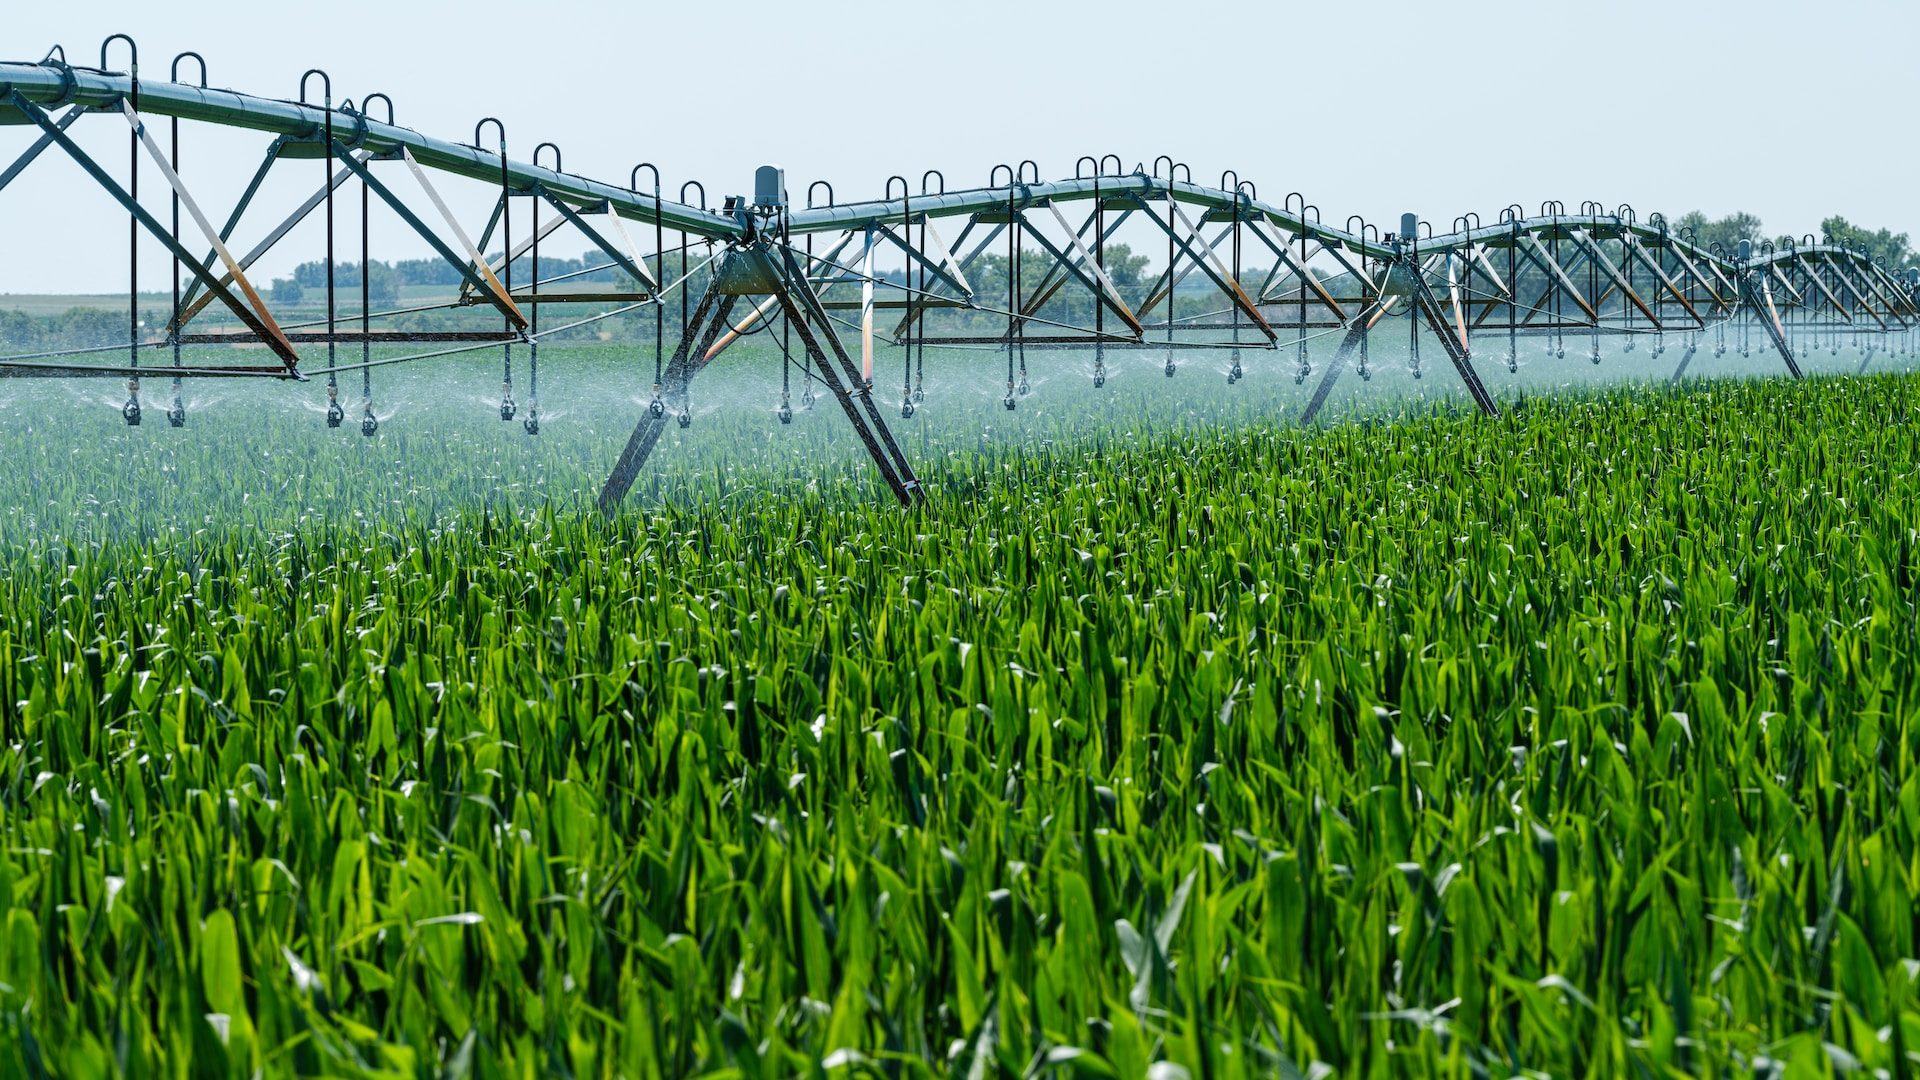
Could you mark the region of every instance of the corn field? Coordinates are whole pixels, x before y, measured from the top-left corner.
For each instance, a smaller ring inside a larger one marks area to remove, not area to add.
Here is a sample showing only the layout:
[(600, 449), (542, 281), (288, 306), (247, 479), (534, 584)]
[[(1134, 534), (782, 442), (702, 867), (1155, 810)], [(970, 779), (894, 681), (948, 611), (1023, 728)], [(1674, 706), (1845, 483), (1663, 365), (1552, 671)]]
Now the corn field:
[(6, 1076), (888, 1076), (1908, 1075), (1920, 1042), (1920, 618), (1919, 380), (1899, 374), (1509, 394), (1500, 420), (1410, 397), (1330, 427), (1301, 430), (1272, 402), (1220, 386), (1180, 407), (1153, 401), (1157, 373), (1096, 397), (1071, 371), (1007, 415), (994, 385), (895, 425), (933, 495), (921, 512), (891, 504), (826, 402), (787, 429), (771, 422), (770, 368), (674, 434), (622, 514), (603, 518), (589, 500), (639, 405), (573, 403), (556, 372), (547, 434), (529, 440), (435, 378), (381, 388), (400, 413), (371, 441), (259, 396), (199, 404), (187, 429), (126, 428), (52, 389), (0, 400), (0, 1068)]

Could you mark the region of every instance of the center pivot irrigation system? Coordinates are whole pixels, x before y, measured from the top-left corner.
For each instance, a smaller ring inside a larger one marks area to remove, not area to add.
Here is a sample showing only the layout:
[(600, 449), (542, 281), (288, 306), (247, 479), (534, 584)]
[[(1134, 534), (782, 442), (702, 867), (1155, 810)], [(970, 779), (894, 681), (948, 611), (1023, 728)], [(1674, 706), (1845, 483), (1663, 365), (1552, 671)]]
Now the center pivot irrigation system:
[[(0, 62), (0, 125), (22, 126), (33, 141), (0, 174), (1, 190), (50, 148), (69, 156), (129, 214), (129, 339), (122, 345), (0, 356), (0, 376), (125, 377), (125, 422), (139, 424), (142, 373), (172, 377), (171, 425), (185, 425), (182, 379), (212, 377), (327, 378), (328, 426), (343, 424), (338, 377), (360, 372), (362, 433), (374, 436), (373, 368), (498, 348), (504, 377), (499, 416), (539, 433), (538, 365), (541, 340), (611, 316), (651, 309), (652, 396), (600, 495), (605, 509), (624, 497), (671, 419), (688, 427), (691, 379), (741, 337), (779, 327), (783, 354), (780, 421), (791, 422), (794, 370), (811, 405), (816, 382), (838, 403), (896, 497), (909, 506), (924, 495), (874, 396), (875, 341), (903, 349), (899, 416), (910, 419), (923, 398), (927, 347), (1005, 354), (1005, 409), (1028, 392), (1026, 348), (1092, 350), (1094, 386), (1105, 384), (1107, 350), (1148, 349), (1164, 354), (1169, 378), (1183, 349), (1226, 350), (1236, 382), (1248, 349), (1290, 358), (1296, 384), (1313, 376), (1310, 342), (1336, 335), (1302, 414), (1311, 423), (1346, 367), (1370, 379), (1369, 338), (1386, 319), (1404, 319), (1415, 378), (1423, 324), (1482, 412), (1498, 411), (1474, 364), (1480, 344), (1517, 371), (1521, 338), (1546, 336), (1556, 358), (1583, 333), (1596, 364), (1601, 335), (1646, 337), (1656, 357), (1678, 340), (1677, 380), (1701, 346), (1772, 349), (1797, 377), (1796, 347), (1854, 345), (1910, 355), (1920, 311), (1920, 269), (1889, 270), (1860, 251), (1814, 237), (1723, 250), (1628, 206), (1509, 205), (1491, 224), (1467, 213), (1443, 234), (1409, 214), (1390, 235), (1354, 216), (1334, 229), (1296, 192), (1274, 206), (1230, 171), (1209, 187), (1167, 156), (1128, 171), (1116, 156), (1080, 158), (1072, 179), (1044, 183), (1034, 162), (995, 167), (986, 187), (949, 192), (941, 173), (889, 178), (883, 200), (836, 205), (830, 185), (817, 181), (795, 207), (778, 168), (759, 169), (752, 198), (728, 197), (716, 212), (693, 181), (665, 200), (657, 167), (636, 165), (623, 187), (563, 172), (559, 148), (542, 142), (528, 162), (510, 158), (503, 124), (482, 119), (470, 145), (441, 141), (397, 125), (385, 94), (336, 101), (325, 72), (307, 71), (294, 101), (209, 88), (199, 54), (176, 56), (164, 83), (142, 81), (134, 41), (117, 34), (102, 45), (98, 68), (75, 67), (57, 46), (40, 63)], [(376, 312), (370, 308), (369, 219), (376, 200), (458, 274), (458, 292), (443, 302)], [(270, 134), (263, 160), (218, 228), (181, 178), (181, 121)], [(325, 319), (282, 324), (246, 271), (314, 213), (325, 216)], [(241, 255), (229, 246), (271, 171), (318, 159), (323, 183)], [(138, 254), (143, 231), (170, 253), (174, 283), (168, 321), (155, 333), (140, 320)], [(128, 124), (128, 163), (117, 172), (79, 147), (68, 129), (95, 114)], [(562, 227), (583, 236), (606, 262), (541, 278), (540, 245)], [(474, 241), (439, 190), (449, 182), (486, 184), (493, 210)], [(359, 187), (358, 263), (337, 260), (336, 203), (343, 184)], [(1166, 257), (1158, 275), (1122, 286), (1109, 271), (1116, 241)], [(498, 328), (406, 330), (402, 316), (466, 307)], [(274, 363), (186, 363), (184, 346), (271, 351)], [(139, 194), (143, 168), (165, 181), (169, 219), (158, 217)], [(597, 313), (542, 329), (542, 305), (598, 305)], [(358, 304), (342, 319), (336, 269), (357, 266)], [(514, 347), (527, 350), (525, 412), (513, 398)], [(623, 287), (590, 291), (574, 279), (611, 270)], [(625, 221), (651, 226), (651, 254), (637, 248)], [(325, 367), (305, 366), (300, 346), (325, 346)], [(373, 345), (424, 346), (424, 350), (375, 357)], [(107, 65), (116, 45), (128, 61), (124, 72)], [(165, 119), (166, 150), (149, 122)]]

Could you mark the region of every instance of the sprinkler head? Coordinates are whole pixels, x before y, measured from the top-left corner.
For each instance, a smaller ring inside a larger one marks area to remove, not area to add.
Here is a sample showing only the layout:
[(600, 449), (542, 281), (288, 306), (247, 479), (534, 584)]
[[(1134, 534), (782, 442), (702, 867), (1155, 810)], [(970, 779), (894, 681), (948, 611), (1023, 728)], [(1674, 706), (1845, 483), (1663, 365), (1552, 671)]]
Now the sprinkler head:
[(784, 425), (791, 425), (793, 417), (793, 411), (789, 404), (783, 402), (776, 414), (780, 422)]
[(1028, 396), (1031, 392), (1031, 388), (1027, 378), (1023, 375), (1019, 382), (1017, 390), (1020, 396)]
[(1593, 365), (1600, 365), (1602, 358), (1599, 350), (1596, 346), (1590, 353), (1588, 358)]
[(528, 436), (538, 436), (540, 429), (540, 422), (536, 412), (531, 412), (522, 422), (523, 429)]
[(910, 397), (903, 399), (901, 407), (901, 415), (902, 419), (911, 419), (915, 412), (915, 408)]
[(360, 424), (360, 430), (364, 437), (372, 437), (378, 432), (379, 422), (372, 409), (371, 402), (367, 402)]
[(1173, 378), (1176, 372), (1176, 366), (1174, 360), (1170, 359), (1166, 363), (1164, 371), (1167, 378)]
[(1415, 367), (1411, 369), (1411, 376), (1416, 380), (1420, 380), (1422, 377), (1422, 372), (1420, 368)]
[(912, 395), (912, 399), (916, 404), (924, 402), (925, 398), (923, 384), (916, 383)]
[(186, 412), (182, 398), (176, 396), (167, 414), (170, 426), (177, 428), (184, 427), (186, 420)]
[(1633, 352), (1635, 347), (1633, 342), (1630, 338), (1623, 346), (1622, 353), (1629, 353)]
[(339, 428), (344, 420), (344, 410), (336, 400), (330, 400), (326, 412), (326, 423), (329, 428)]
[(1003, 405), (1006, 410), (1013, 411), (1016, 409), (1016, 398), (1008, 394), (1003, 400)]
[(690, 411), (682, 411), (677, 418), (678, 424), (680, 428), (685, 429), (690, 427), (693, 421)]
[(1245, 376), (1240, 362), (1237, 358), (1233, 360), (1232, 365), (1228, 374), (1228, 380), (1230, 384), (1237, 382)]
[(811, 385), (808, 385), (803, 391), (801, 398), (802, 408), (811, 409), (817, 400), (816, 396), (812, 390)]
[(1510, 374), (1516, 374), (1518, 369), (1517, 357), (1513, 352), (1509, 351), (1502, 355)]
[(666, 410), (664, 402), (660, 394), (661, 388), (657, 383), (654, 387), (654, 395), (648, 406), (649, 414), (656, 419), (664, 417)]
[(1564, 347), (1560, 347), (1555, 350), (1554, 354), (1556, 359), (1564, 360), (1566, 355)]
[(516, 416), (517, 406), (511, 396), (503, 397), (499, 411), (501, 421), (511, 421)]
[(1370, 381), (1371, 377), (1371, 368), (1363, 363), (1358, 366), (1357, 371), (1363, 381)]
[(129, 397), (121, 411), (126, 424), (130, 426), (140, 426), (142, 415), (141, 407), (137, 397)]

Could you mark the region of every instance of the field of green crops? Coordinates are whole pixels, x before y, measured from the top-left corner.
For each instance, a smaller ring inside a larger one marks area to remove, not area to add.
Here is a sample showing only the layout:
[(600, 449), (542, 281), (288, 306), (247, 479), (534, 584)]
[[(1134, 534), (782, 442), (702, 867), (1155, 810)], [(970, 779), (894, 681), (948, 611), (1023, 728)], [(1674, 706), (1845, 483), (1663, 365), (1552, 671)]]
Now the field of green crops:
[[(1571, 386), (1584, 361), (1488, 371), (1508, 410), (1492, 422), (1462, 411), (1444, 369), (1413, 383), (1398, 360), (1338, 398), (1338, 423), (1302, 431), (1289, 363), (1249, 357), (1249, 379), (1229, 389), (1209, 357), (1164, 380), (1158, 356), (1126, 355), (1096, 393), (1079, 358), (1035, 356), (1035, 394), (1006, 413), (994, 353), (940, 361), (922, 414), (897, 426), (933, 497), (918, 513), (891, 504), (828, 404), (776, 424), (777, 373), (763, 362), (695, 386), (696, 424), (674, 430), (619, 517), (589, 509), (652, 372), (615, 348), (544, 352), (541, 436), (492, 420), (492, 358), (379, 378), (380, 435), (324, 429), (315, 387), (190, 387), (188, 428), (165, 427), (162, 380), (148, 379), (148, 425), (120, 426), (115, 384), (0, 385), (0, 1076), (1032, 1076), (1906, 1074), (1920, 1047), (1920, 589), (1920, 377), (1849, 375), (1858, 357), (1820, 358), (1818, 378)], [(1699, 362), (1704, 374), (1773, 371), (1760, 356)], [(1607, 361), (1614, 377), (1671, 367), (1641, 352)]]

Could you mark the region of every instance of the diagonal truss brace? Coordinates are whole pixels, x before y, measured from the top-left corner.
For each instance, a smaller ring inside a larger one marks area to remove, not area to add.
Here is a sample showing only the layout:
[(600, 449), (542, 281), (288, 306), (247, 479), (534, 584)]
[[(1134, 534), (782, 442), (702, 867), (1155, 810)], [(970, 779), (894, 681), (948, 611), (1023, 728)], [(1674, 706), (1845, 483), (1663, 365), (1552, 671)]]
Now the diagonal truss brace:
[(464, 260), (409, 207), (345, 147), (336, 147), (337, 157), (345, 164), (406, 223), (431, 246), (442, 259), (459, 270), (469, 283), (488, 296), (489, 300), (517, 329), (526, 330), (530, 322), (514, 303), (454, 218), (409, 152), (403, 152), (405, 160), (427, 194), (462, 244), (468, 256)]
[(1802, 372), (1796, 360), (1791, 346), (1784, 333), (1767, 278), (1757, 274), (1742, 273), (1739, 277), (1739, 284), (1744, 302), (1760, 315), (1759, 321), (1784, 361), (1791, 374), (1796, 378), (1802, 377)]
[(207, 266), (196, 258), (155, 218), (72, 140), (45, 111), (15, 89), (9, 94), (12, 104), (52, 137), (53, 141), (133, 216), (199, 279), (226, 303), (240, 320), (274, 350), (289, 377), (303, 379), (298, 370), (298, 357), (275, 326), (271, 331), (255, 312), (222, 285)]
[(1498, 408), (1472, 365), (1466, 342), (1448, 324), (1446, 316), (1425, 277), (1417, 267), (1409, 266), (1407, 275), (1411, 286), (1411, 297), (1416, 309), (1439, 340), (1477, 406), (1487, 416), (1498, 416)]
[[(341, 169), (336, 171), (324, 185), (302, 203), (238, 261), (242, 270), (248, 269), (324, 202), (328, 191), (336, 189), (352, 176), (351, 170)], [(269, 150), (266, 158), (219, 233), (220, 243), (228, 242), (277, 157), (277, 147), (281, 144), (276, 139), (275, 148)], [(200, 291), (200, 283), (196, 280), (185, 295), (180, 312), (169, 326), (169, 333), (177, 333), (210, 304), (212, 297)], [(357, 153), (364, 162), (372, 155), (364, 150)], [(210, 249), (204, 261), (211, 262), (217, 255)], [(231, 276), (222, 278), (222, 284), (230, 284)]]
[(1332, 357), (1327, 363), (1320, 379), (1301, 417), (1301, 424), (1312, 424), (1322, 410), (1352, 353), (1362, 344), (1373, 327), (1390, 312), (1400, 298), (1396, 296), (1385, 296), (1375, 303), (1371, 312), (1363, 312), (1353, 320)]
[(617, 217), (608, 207), (604, 210), (613, 228), (625, 243), (625, 251), (618, 247), (587, 222), (582, 214), (543, 187), (539, 193), (558, 210), (565, 220), (577, 228), (621, 269), (653, 293), (658, 293), (658, 282), (646, 268)]
[(208, 241), (227, 271), (226, 281), (238, 286), (267, 336), (267, 342), (288, 366), (290, 371), (296, 371), (298, 358), (293, 347), (237, 261), (222, 241), (129, 102), (122, 99), (122, 109), (135, 135), (154, 161), (176, 196)]
[[(1147, 211), (1144, 216), (1162, 230), (1241, 312), (1249, 318), (1270, 343), (1278, 341), (1278, 335), (1260, 312), (1257, 304), (1248, 296), (1221, 261), (1213, 246), (1206, 241), (1199, 230), (1170, 197), (1167, 201), (1169, 217), (1184, 227), (1184, 235), (1173, 227), (1173, 221), (1163, 221), (1140, 199), (1141, 209)], [(1176, 280), (1168, 289), (1178, 288)], [(1201, 250), (1193, 248), (1196, 242)]]
[[(48, 148), (56, 144), (53, 135), (43, 132), (34, 143), (0, 174), (0, 189), (3, 189)], [(84, 107), (74, 106), (64, 113), (56, 125), (62, 133), (87, 111)]]

